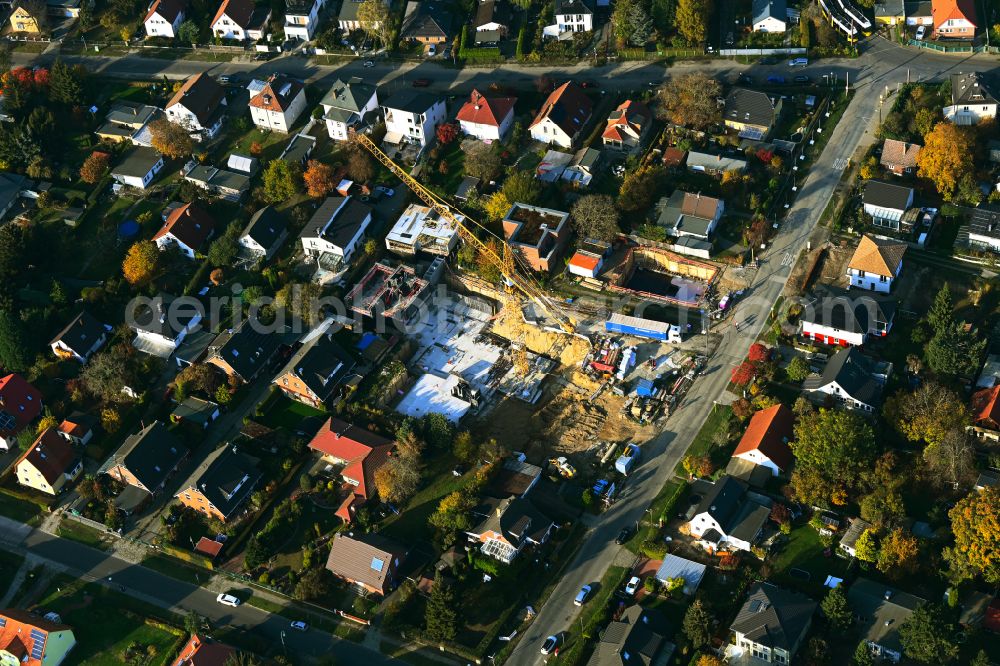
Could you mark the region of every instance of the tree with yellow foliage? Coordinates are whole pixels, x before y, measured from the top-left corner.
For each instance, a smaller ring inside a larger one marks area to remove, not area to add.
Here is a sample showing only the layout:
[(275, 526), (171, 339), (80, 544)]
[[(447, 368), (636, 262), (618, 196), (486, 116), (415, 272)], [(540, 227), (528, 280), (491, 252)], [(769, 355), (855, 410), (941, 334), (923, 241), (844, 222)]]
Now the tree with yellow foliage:
[(972, 176), (974, 168), (974, 132), (968, 128), (961, 127), (950, 122), (940, 122), (924, 137), (925, 145), (917, 155), (918, 176), (931, 180), (942, 197), (950, 202), (955, 195), (962, 180)]
[(994, 584), (1000, 583), (1000, 487), (988, 487), (981, 491), (973, 492), (957, 503), (949, 513), (952, 530), (955, 540), (954, 546), (946, 553), (954, 572), (964, 577), (975, 575), (981, 575), (987, 583)]
[(919, 553), (917, 539), (898, 526), (890, 532), (881, 541), (876, 561), (876, 566), (879, 571), (894, 579), (899, 577), (916, 569), (918, 555)]
[(136, 243), (131, 246), (123, 263), (123, 273), (126, 280), (133, 285), (140, 285), (148, 283), (156, 274), (159, 266), (160, 254), (158, 247), (153, 241), (144, 240)]

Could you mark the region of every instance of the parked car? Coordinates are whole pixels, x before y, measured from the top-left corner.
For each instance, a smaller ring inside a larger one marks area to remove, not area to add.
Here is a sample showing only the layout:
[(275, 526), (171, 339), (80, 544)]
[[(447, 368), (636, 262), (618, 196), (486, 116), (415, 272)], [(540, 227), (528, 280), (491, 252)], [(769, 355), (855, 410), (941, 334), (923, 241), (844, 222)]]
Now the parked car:
[(802, 67), (807, 66), (809, 62), (807, 58), (800, 57), (790, 60), (788, 66), (791, 67)]
[(291, 628), (299, 631), (303, 631), (303, 632), (308, 630), (308, 624), (302, 621), (294, 621), (289, 624)]
[(785, 78), (781, 76), (776, 75), (772, 75), (767, 77), (767, 82), (771, 84), (785, 84)]
[(219, 78), (219, 82), (223, 84), (229, 84), (231, 79), (229, 75), (221, 75)]
[(810, 82), (810, 77), (805, 75), (799, 75), (794, 77), (794, 82), (802, 84)]
[(637, 591), (640, 585), (640, 578), (637, 576), (633, 576), (628, 582), (625, 587), (624, 591), (627, 596), (633, 596)]
[(412, 87), (428, 87), (430, 84), (430, 80), (425, 78), (420, 78), (412, 80)]
[(572, 602), (578, 606), (581, 606), (586, 603), (588, 598), (590, 597), (590, 592), (591, 588), (589, 585), (585, 585), (579, 589), (581, 590), (576, 593), (576, 598)]
[(428, 48), (426, 53), (427, 57), (433, 57), (437, 54), (437, 50), (436, 45), (430, 45)]
[(232, 607), (237, 607), (241, 604), (241, 600), (235, 596), (223, 593), (220, 593), (217, 597), (217, 602), (220, 604)]
[(915, 40), (923, 40), (926, 35), (926, 26), (920, 25), (917, 29), (915, 35)]
[(395, 193), (394, 189), (379, 185), (374, 188), (374, 191), (380, 193), (386, 197), (392, 198)]
[(633, 532), (632, 527), (624, 527), (620, 532), (615, 541), (617, 545), (621, 545), (628, 541), (631, 537)]
[(363, 67), (367, 68), (374, 67), (375, 65), (374, 61), (369, 59), (370, 60), (365, 60), (363, 64)]
[(551, 635), (544, 640), (540, 652), (544, 655), (551, 655), (561, 643), (561, 639), (559, 635)]

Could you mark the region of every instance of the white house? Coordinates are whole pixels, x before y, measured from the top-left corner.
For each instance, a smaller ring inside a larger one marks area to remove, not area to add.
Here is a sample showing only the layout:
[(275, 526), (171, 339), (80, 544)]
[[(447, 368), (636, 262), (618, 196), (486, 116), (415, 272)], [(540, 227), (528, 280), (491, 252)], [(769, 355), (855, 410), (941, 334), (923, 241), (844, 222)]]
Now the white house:
[(698, 193), (689, 193), (677, 188), (669, 198), (664, 197), (655, 205), (658, 212), (656, 224), (664, 229), (668, 235), (679, 238), (690, 237), (705, 240), (710, 239), (726, 208), (723, 200)]
[[(338, 79), (321, 101), (327, 130), (331, 139), (337, 141), (345, 141), (349, 139), (352, 132), (356, 132), (367, 124), (377, 113), (379, 107), (376, 86), (364, 83), (361, 78), (353, 77), (346, 81)], [(346, 5), (352, 1), (347, 0)]]
[(865, 531), (872, 527), (872, 524), (858, 517), (853, 519), (841, 539), (838, 545), (838, 549), (852, 557), (857, 557), (856, 547), (857, 541)]
[(259, 91), (250, 99), (249, 106), (254, 124), (263, 129), (287, 133), (306, 106), (306, 99), (304, 86), (301, 82), (281, 74), (276, 74), (271, 76)]
[(404, 89), (391, 96), (382, 106), (386, 130), (385, 141), (390, 144), (415, 143), (423, 147), (428, 145), (435, 137), (436, 128), (446, 120), (446, 108), (444, 100), (426, 92)]
[(136, 147), (129, 152), (123, 161), (112, 170), (112, 178), (121, 185), (142, 190), (146, 189), (152, 182), (164, 165), (163, 157), (152, 148)]
[(753, 27), (753, 32), (769, 32), (782, 33), (786, 31), (788, 18), (786, 0), (754, 0), (752, 5)]
[(513, 123), (516, 98), (508, 97), (499, 97), (489, 98), (474, 89), (471, 94), (469, 99), (458, 112), (457, 117), (462, 133), (486, 142), (498, 141), (505, 137)]
[(284, 28), (285, 40), (311, 41), (319, 23), (319, 13), (323, 5), (322, 0), (288, 0), (286, 3)]
[(974, 39), (977, 27), (976, 4), (973, 0), (931, 0), (931, 11), (934, 28), (933, 38), (946, 38), (970, 40)]
[(301, 243), (305, 254), (309, 257), (314, 258), (320, 270), (331, 273), (339, 272), (349, 263), (352, 257), (363, 241), (366, 231), (372, 220), (372, 208), (351, 196), (346, 197), (329, 197), (320, 206), (300, 234)]
[(72, 358), (83, 364), (107, 341), (108, 329), (89, 313), (82, 311), (71, 320), (68, 325), (51, 340), (50, 347), (54, 355), (60, 358)]
[(713, 482), (698, 480), (691, 487), (701, 499), (692, 512), (687, 526), (691, 535), (706, 549), (715, 551), (724, 549), (748, 551), (757, 541), (770, 515), (770, 507), (758, 502), (757, 496), (748, 496), (748, 484), (727, 474)]
[(171, 209), (165, 218), (164, 224), (157, 233), (153, 235), (153, 240), (161, 251), (171, 248), (176, 248), (183, 255), (192, 260), (203, 251), (214, 229), (214, 220), (201, 208), (195, 204), (189, 203)]
[[(406, 256), (412, 256), (422, 252), (447, 257), (457, 245), (459, 237), (458, 227), (429, 207), (414, 203), (407, 207), (386, 236), (386, 247), (392, 252)], [(456, 219), (460, 222), (465, 218), (461, 215), (456, 215)]]
[(735, 649), (731, 656), (740, 658), (738, 663), (753, 664), (777, 664), (781, 666), (799, 663), (794, 657), (804, 643), (818, 604), (804, 595), (780, 588), (769, 582), (757, 583), (749, 589), (747, 598), (729, 628), (734, 636)]
[(529, 132), (532, 139), (548, 144), (553, 144), (565, 148), (571, 148), (590, 119), (593, 109), (592, 102), (578, 85), (570, 81), (558, 87), (549, 95), (538, 114), (529, 127)]
[(846, 292), (830, 290), (824, 290), (816, 298), (805, 304), (799, 321), (803, 337), (821, 343), (840, 346), (862, 346), (869, 337), (881, 338), (887, 335), (891, 329), (896, 308), (895, 300), (888, 298), (874, 298), (866, 293), (857, 298), (850, 298)]
[(253, 260), (270, 259), (284, 243), (288, 235), (286, 221), (272, 206), (266, 206), (255, 212), (238, 239), (240, 246), (245, 249), (247, 255)]
[(903, 264), (903, 257), (907, 247), (905, 243), (886, 239), (875, 238), (866, 234), (862, 238), (848, 265), (847, 275), (849, 286), (882, 293), (889, 293), (894, 279), (900, 274)]
[(945, 119), (959, 125), (975, 125), (984, 120), (996, 118), (998, 104), (997, 100), (987, 86), (980, 72), (971, 72), (966, 74), (951, 74), (951, 105), (944, 107), (943, 114)]
[(132, 344), (138, 351), (162, 358), (168, 358), (181, 344), (187, 335), (201, 323), (202, 315), (199, 308), (168, 295), (161, 294), (151, 299), (137, 299), (130, 304), (130, 308), (126, 313), (126, 322), (137, 334)]
[(545, 26), (544, 35), (559, 38), (565, 38), (562, 36), (570, 36), (574, 33), (592, 31), (594, 26), (594, 12), (593, 8), (588, 0), (555, 0), (555, 6), (554, 10), (555, 22), (554, 26)]
[(188, 79), (167, 103), (165, 110), (169, 121), (182, 126), (189, 130), (198, 140), (215, 138), (222, 125), (227, 103), (225, 89), (211, 77), (204, 73), (199, 73)]
[(751, 419), (746, 430), (732, 456), (767, 468), (775, 476), (788, 472), (794, 458), (789, 443), (793, 437), (794, 415), (789, 408), (780, 403), (771, 407), (756, 412)]
[(865, 182), (863, 199), (864, 211), (873, 218), (873, 225), (888, 228), (899, 231), (902, 219), (907, 210), (914, 204), (914, 188), (873, 180)]
[(185, 17), (185, 3), (181, 0), (154, 0), (143, 21), (147, 37), (155, 37), (176, 38), (178, 30)]
[(269, 5), (263, 4), (257, 7), (253, 0), (223, 0), (210, 24), (213, 34), (216, 38), (242, 41), (249, 40), (260, 40), (265, 38), (270, 14)]
[(969, 244), (979, 248), (1000, 252), (1000, 205), (984, 203), (973, 209), (963, 209), (969, 220)]
[(862, 354), (855, 346), (838, 350), (828, 361), (821, 374), (808, 377), (803, 384), (803, 390), (813, 399), (826, 401), (828, 396), (840, 404), (848, 408), (873, 413), (881, 402), (883, 387), (892, 369), (892, 363), (878, 363)]

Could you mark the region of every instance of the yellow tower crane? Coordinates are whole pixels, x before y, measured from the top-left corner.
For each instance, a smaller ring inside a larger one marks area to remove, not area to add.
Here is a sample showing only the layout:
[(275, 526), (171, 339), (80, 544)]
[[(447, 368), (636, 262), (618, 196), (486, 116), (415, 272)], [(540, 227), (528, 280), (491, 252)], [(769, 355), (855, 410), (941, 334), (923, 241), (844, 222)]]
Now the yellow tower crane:
[[(514, 315), (513, 325), (520, 327), (521, 316), (519, 293), (536, 305), (547, 315), (556, 321), (562, 330), (571, 334), (576, 331), (576, 322), (552, 304), (539, 286), (518, 271), (513, 251), (507, 244), (503, 243), (503, 256), (499, 255), (492, 247), (477, 236), (472, 229), (455, 215), (447, 203), (422, 185), (387, 155), (366, 135), (358, 134), (355, 140), (397, 177), (427, 205), (439, 215), (456, 226), (465, 242), (471, 243), (488, 261), (497, 267), (503, 277), (507, 295), (504, 305), (508, 315)], [(512, 351), (515, 367), (527, 373), (527, 363), (522, 340), (521, 349)], [(464, 219), (478, 227), (485, 229), (481, 224), (463, 214)]]

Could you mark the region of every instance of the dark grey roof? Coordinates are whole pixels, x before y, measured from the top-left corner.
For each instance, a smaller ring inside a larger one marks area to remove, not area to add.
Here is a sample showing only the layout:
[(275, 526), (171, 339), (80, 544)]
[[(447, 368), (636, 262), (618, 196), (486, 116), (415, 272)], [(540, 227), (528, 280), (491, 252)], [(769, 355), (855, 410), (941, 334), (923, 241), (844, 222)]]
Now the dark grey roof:
[(250, 319), (245, 319), (238, 328), (224, 331), (213, 340), (208, 350), (208, 358), (219, 358), (231, 367), (243, 381), (251, 381), (262, 368), (266, 367), (281, 344), (281, 336), (273, 332), (262, 332), (255, 329), (264, 327), (254, 325)]
[(223, 168), (207, 165), (196, 165), (185, 175), (186, 179), (199, 183), (203, 187), (219, 188), (236, 192), (245, 192), (249, 190), (251, 180), (249, 175)]
[(150, 148), (140, 146), (132, 149), (121, 163), (113, 169), (113, 175), (117, 175), (143, 178), (152, 171), (156, 164), (162, 159), (159, 153)]
[(725, 98), (724, 115), (724, 120), (771, 128), (775, 120), (777, 100), (760, 91), (737, 87), (732, 89)]
[(81, 355), (88, 354), (101, 338), (107, 334), (107, 329), (94, 317), (85, 311), (80, 311), (67, 325), (64, 329), (57, 334), (51, 343), (60, 342), (73, 351)]
[(909, 204), (913, 192), (912, 188), (875, 180), (865, 182), (863, 203), (885, 208), (905, 210)]
[(301, 233), (300, 238), (322, 238), (338, 247), (344, 247), (357, 233), (371, 213), (371, 207), (352, 197), (329, 197), (320, 206)]
[(254, 213), (241, 236), (251, 238), (268, 252), (272, 250), (275, 244), (279, 242), (282, 236), (287, 230), (285, 218), (272, 207), (268, 205)]
[(952, 89), (952, 105), (974, 105), (994, 104), (998, 103), (990, 90), (983, 75), (978, 72), (952, 74), (950, 78)]
[(859, 578), (848, 588), (847, 599), (856, 619), (855, 627), (860, 633), (863, 639), (897, 652), (903, 652), (898, 633), (899, 627), (910, 618), (914, 610), (926, 603), (924, 599), (899, 591), (887, 586), (865, 578)]
[(400, 33), (401, 39), (434, 38), (442, 38), (446, 39), (451, 35), (452, 19), (451, 11), (445, 4), (430, 0), (411, 0), (407, 4), (404, 18)]
[(323, 334), (316, 337), (299, 348), (278, 375), (279, 378), (286, 373), (291, 373), (299, 377), (320, 400), (327, 400), (341, 384), (356, 364), (355, 359), (328, 335)]
[(461, 182), (456, 190), (455, 195), (456, 199), (464, 200), (468, 198), (472, 193), (477, 191), (480, 185), (481, 179), (467, 175)]
[(812, 616), (817, 606), (816, 602), (801, 594), (785, 590), (769, 583), (759, 583), (753, 587), (730, 628), (734, 632), (745, 635), (749, 640), (768, 647), (782, 649), (792, 654), (801, 642), (810, 624)]
[(860, 518), (855, 518), (848, 527), (840, 541), (840, 546), (844, 548), (849, 548), (853, 549), (857, 541), (864, 532), (872, 526), (870, 523)]
[(160, 487), (188, 452), (187, 448), (174, 436), (162, 422), (155, 421), (139, 432), (129, 436), (118, 450), (102, 466), (101, 471), (106, 472), (114, 466), (123, 465), (147, 489), (154, 492)]
[(596, 149), (587, 147), (579, 149), (575, 154), (571, 165), (581, 167), (585, 169), (595, 168), (601, 157), (601, 152)]
[(423, 91), (408, 89), (403, 89), (393, 95), (382, 103), (382, 106), (389, 109), (397, 110), (409, 113), (421, 114), (426, 112), (439, 101), (439, 97), (431, 93)]
[(501, 25), (507, 25), (510, 19), (510, 13), (506, 0), (479, 0), (472, 26), (475, 28), (492, 23), (497, 23)]
[(196, 472), (194, 487), (203, 494), (214, 507), (227, 518), (231, 516), (251, 494), (261, 477), (261, 473), (257, 468), (257, 460), (241, 452), (234, 446), (224, 446), (208, 456)]
[(977, 479), (975, 486), (978, 489), (982, 489), (995, 486), (1000, 486), (1000, 472), (992, 470), (985, 470), (980, 473)]
[(164, 336), (169, 339), (175, 339), (180, 332), (184, 330), (198, 312), (193, 306), (179, 304), (175, 307), (171, 306), (178, 298), (164, 294), (160, 294), (148, 302), (138, 306), (132, 314), (132, 328)]
[(302, 134), (296, 134), (284, 149), (279, 159), (294, 163), (304, 164), (311, 154), (316, 145), (316, 139), (310, 135)]
[(28, 179), (24, 176), (18, 174), (6, 172), (0, 172), (0, 210), (8, 208), (12, 203), (19, 198), (20, 194), (28, 185)]
[(593, 654), (588, 662), (588, 666), (629, 666), (635, 664), (649, 666), (654, 663), (667, 663), (675, 649), (675, 645), (665, 638), (670, 632), (665, 616), (657, 609), (645, 609), (638, 605), (633, 605), (626, 609), (619, 620), (612, 621), (603, 632)]
[(501, 533), (510, 544), (518, 548), (528, 539), (540, 543), (554, 524), (552, 520), (542, 513), (531, 500), (523, 497), (509, 497), (505, 499), (487, 498), (472, 511), (473, 515), (483, 518), (472, 531), (478, 535), (489, 531)]
[(835, 382), (852, 398), (862, 403), (874, 406), (880, 402), (882, 391), (882, 385), (874, 376), (875, 362), (864, 355), (855, 347), (838, 350), (828, 362), (820, 376), (807, 378), (803, 384), (803, 390), (814, 391)]
[(905, 17), (904, 0), (883, 0), (874, 4), (874, 15), (877, 17)]
[(191, 396), (182, 401), (173, 411), (171, 415), (172, 420), (177, 421), (184, 421), (202, 426), (206, 425), (212, 421), (214, 416), (219, 409), (219, 405), (214, 402)]
[(842, 289), (826, 287), (816, 289), (815, 298), (806, 303), (800, 316), (801, 321), (822, 325), (842, 331), (867, 334), (874, 329), (877, 322), (887, 323), (892, 320), (896, 310), (896, 299), (889, 297), (876, 297), (866, 294), (855, 296)]
[(767, 18), (774, 18), (783, 22), (787, 22), (787, 8), (785, 0), (754, 0), (752, 6), (753, 22), (756, 23)]
[(905, 10), (905, 15), (909, 18), (932, 18), (932, 4), (931, 0), (920, 0), (916, 2), (904, 2)]
[[(321, 101), (321, 105), (342, 109), (356, 113), (360, 111), (376, 93), (376, 86), (365, 83), (357, 77), (353, 77), (346, 82), (340, 79), (336, 80), (331, 88)], [(344, 4), (355, 4), (351, 0), (347, 0)]]
[(358, 10), (362, 4), (362, 0), (344, 0), (341, 6), (338, 16), (338, 21), (353, 22), (358, 20)]
[(574, 14), (593, 14), (593, 8), (589, 0), (555, 0), (555, 7), (554, 11), (555, 15)]
[(963, 208), (962, 212), (968, 216), (969, 222), (969, 233), (977, 235), (996, 238), (1000, 238), (1000, 205), (985, 203), (975, 208)]
[(751, 500), (747, 495), (748, 484), (732, 476), (724, 475), (715, 482), (701, 481), (695, 483), (693, 487), (703, 496), (693, 515), (707, 513), (724, 529), (725, 535), (749, 542), (754, 541), (769, 518), (770, 508)]

